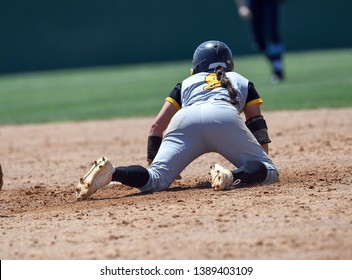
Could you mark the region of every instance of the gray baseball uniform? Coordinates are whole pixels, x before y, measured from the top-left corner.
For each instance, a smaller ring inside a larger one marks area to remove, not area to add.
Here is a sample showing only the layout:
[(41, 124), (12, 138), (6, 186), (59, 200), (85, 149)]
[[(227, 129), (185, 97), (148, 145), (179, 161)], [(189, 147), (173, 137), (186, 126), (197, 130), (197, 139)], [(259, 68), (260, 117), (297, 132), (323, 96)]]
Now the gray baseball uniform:
[(215, 152), (220, 154), (238, 168), (250, 161), (260, 161), (265, 164), (268, 172), (264, 183), (272, 183), (277, 181), (278, 171), (269, 157), (253, 135), (248, 129), (240, 115), (246, 106), (263, 103), (252, 83), (238, 73), (232, 72), (225, 73), (238, 93), (239, 104), (235, 106), (229, 103), (230, 98), (226, 89), (221, 87), (215, 73), (202, 72), (191, 76), (175, 87), (166, 100), (170, 102), (180, 109), (173, 117), (165, 133), (162, 143), (152, 164), (148, 167), (149, 177), (148, 183), (139, 190), (143, 192), (150, 191), (160, 191), (168, 188), (178, 175), (196, 158), (206, 153)]

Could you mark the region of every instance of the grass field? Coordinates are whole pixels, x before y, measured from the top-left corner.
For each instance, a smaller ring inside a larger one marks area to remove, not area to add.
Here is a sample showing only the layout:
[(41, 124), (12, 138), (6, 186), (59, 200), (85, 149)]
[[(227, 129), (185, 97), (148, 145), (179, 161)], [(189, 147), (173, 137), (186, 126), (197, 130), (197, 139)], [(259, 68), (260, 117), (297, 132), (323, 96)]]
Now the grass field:
[[(113, 67), (105, 67), (85, 69), (66, 70), (6, 75), (0, 76), (0, 124), (12, 124), (63, 121), (111, 118), (122, 118), (136, 116), (146, 116), (155, 115), (163, 104), (165, 98), (176, 83), (180, 81), (189, 75), (190, 61), (150, 64), (124, 65)], [(240, 57), (235, 57), (235, 66), (237, 71), (253, 81), (258, 91), (264, 100), (263, 110), (279, 110), (330, 107), (352, 107), (352, 49), (291, 53), (285, 55), (285, 63), (287, 70), (287, 79), (284, 83), (273, 85), (269, 82), (270, 76), (269, 67), (264, 58), (259, 55)]]

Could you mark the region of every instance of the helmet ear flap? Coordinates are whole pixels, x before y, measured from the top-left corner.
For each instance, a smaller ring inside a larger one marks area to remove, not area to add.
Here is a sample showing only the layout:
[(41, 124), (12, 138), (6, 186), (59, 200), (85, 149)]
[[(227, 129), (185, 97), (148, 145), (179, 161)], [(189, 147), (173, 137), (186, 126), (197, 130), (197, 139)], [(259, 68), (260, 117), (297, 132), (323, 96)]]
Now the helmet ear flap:
[(198, 65), (195, 67), (190, 69), (190, 75), (193, 75), (199, 72), (199, 65)]

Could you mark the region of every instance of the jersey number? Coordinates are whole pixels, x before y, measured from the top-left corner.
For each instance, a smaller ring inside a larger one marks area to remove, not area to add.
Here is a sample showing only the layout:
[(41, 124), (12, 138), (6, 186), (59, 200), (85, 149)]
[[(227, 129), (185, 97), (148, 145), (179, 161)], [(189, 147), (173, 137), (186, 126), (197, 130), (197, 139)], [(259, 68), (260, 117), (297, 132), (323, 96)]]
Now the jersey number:
[(207, 85), (205, 85), (203, 89), (206, 90), (211, 90), (213, 89), (221, 86), (220, 82), (217, 78), (216, 74), (214, 73), (210, 73), (212, 74), (208, 74), (205, 78), (205, 83), (206, 81)]

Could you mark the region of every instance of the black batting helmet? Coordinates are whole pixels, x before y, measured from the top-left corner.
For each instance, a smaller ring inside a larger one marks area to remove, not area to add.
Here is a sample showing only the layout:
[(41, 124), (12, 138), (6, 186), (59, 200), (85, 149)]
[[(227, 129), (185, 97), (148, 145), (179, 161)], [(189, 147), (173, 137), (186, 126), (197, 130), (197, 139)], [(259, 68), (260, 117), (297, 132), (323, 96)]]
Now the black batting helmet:
[(231, 51), (227, 45), (220, 41), (213, 40), (204, 42), (198, 46), (194, 53), (192, 62), (193, 66), (190, 73), (195, 74), (201, 72), (208, 72), (214, 69), (219, 66), (226, 68), (226, 71), (233, 71), (234, 66), (233, 63), (233, 59)]

